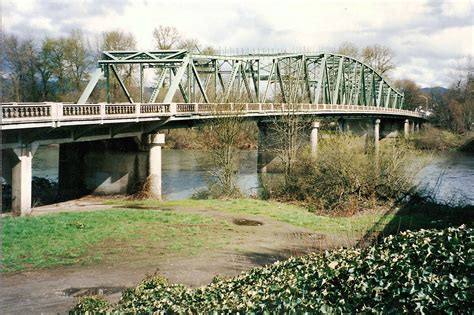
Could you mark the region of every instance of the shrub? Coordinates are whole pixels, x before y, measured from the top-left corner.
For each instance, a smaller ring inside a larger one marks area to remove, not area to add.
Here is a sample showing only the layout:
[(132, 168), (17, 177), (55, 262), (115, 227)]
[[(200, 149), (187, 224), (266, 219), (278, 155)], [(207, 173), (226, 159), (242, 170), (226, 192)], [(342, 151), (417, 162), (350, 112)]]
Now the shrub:
[(90, 296), (84, 296), (80, 297), (78, 303), (74, 307), (74, 308), (70, 310), (69, 314), (95, 314), (106, 313), (111, 307), (110, 303), (102, 297), (95, 295)]
[(462, 137), (458, 134), (449, 131), (436, 128), (429, 125), (426, 125), (419, 133), (415, 133), (410, 139), (410, 140), (414, 145), (417, 148), (421, 150), (437, 150), (444, 151), (457, 148), (462, 145)]
[(474, 236), (473, 229), (462, 226), (443, 230), (421, 230), (417, 232), (406, 231), (395, 237), (390, 235), (379, 244), (362, 249), (343, 249), (326, 252), (322, 254), (312, 254), (254, 269), (229, 280), (216, 279), (208, 286), (192, 290), (180, 285), (169, 285), (163, 280), (146, 279), (135, 288), (127, 291), (115, 307), (115, 311), (122, 313), (134, 313), (147, 314), (155, 312), (170, 313), (262, 313), (270, 311), (281, 313), (394, 313), (473, 313), (472, 275), (474, 271), (472, 240)]
[(382, 145), (377, 155), (371, 148), (367, 149), (365, 143), (359, 138), (343, 135), (321, 140), (317, 158), (312, 157), (308, 153), (300, 155), (299, 159), (295, 164), (293, 176), (287, 185), (282, 185), (282, 189), (276, 189), (273, 196), (291, 200), (294, 199), (305, 202), (310, 208), (320, 211), (324, 211), (352, 213), (379, 203), (401, 199), (414, 189), (413, 178), (416, 172), (412, 169), (415, 159), (415, 152), (403, 141), (391, 141)]

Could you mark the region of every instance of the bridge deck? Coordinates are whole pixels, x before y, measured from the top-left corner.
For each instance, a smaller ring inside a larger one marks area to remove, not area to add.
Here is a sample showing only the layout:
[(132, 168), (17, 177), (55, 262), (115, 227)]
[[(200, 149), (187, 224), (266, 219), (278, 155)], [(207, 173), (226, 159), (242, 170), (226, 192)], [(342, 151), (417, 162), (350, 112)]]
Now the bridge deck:
[(224, 114), (229, 115), (241, 115), (245, 117), (277, 116), (292, 113), (298, 115), (347, 115), (370, 116), (391, 116), (425, 120), (424, 113), (395, 108), (371, 106), (328, 104), (293, 104), (271, 103), (230, 103), (220, 104), (198, 103), (154, 103), (95, 104), (45, 103), (7, 103), (1, 104), (2, 112), (1, 130), (8, 130), (83, 125), (130, 122), (165, 121), (207, 119), (212, 119)]

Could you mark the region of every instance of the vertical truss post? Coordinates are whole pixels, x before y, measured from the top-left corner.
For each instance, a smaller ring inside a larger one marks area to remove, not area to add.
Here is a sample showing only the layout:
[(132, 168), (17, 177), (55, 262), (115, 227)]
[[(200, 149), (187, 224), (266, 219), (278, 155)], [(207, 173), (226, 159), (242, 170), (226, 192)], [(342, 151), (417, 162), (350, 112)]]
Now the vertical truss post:
[(267, 94), (269, 87), (270, 86), (274, 71), (275, 67), (275, 59), (272, 59), (272, 64), (269, 75), (267, 81), (267, 83), (263, 97), (261, 101), (263, 103), (265, 103), (266, 102)]
[(140, 68), (140, 103), (143, 103), (144, 101), (144, 87), (143, 83), (144, 75), (144, 71), (143, 67), (144, 67), (142, 63), (141, 62), (139, 66)]
[(379, 107), (382, 105), (383, 95), (383, 81), (382, 78), (379, 84), (378, 93), (377, 102), (376, 106)]
[(278, 64), (282, 61), (278, 60), (276, 64), (276, 72), (277, 78), (279, 82), (281, 92), (282, 96), (283, 103), (287, 103), (287, 99), (285, 93), (285, 89), (283, 83), (283, 81), (281, 75), (280, 68), (280, 64)]
[(386, 98), (385, 102), (384, 107), (387, 108), (389, 107), (391, 98), (391, 94), (392, 88), (390, 87), (389, 86), (388, 91), (386, 97)]
[(337, 73), (337, 77), (335, 87), (333, 93), (332, 100), (332, 104), (337, 104), (337, 103), (339, 99), (339, 92), (341, 83), (341, 79), (343, 74), (343, 65), (344, 57), (340, 57), (339, 62)]
[(323, 58), (321, 61), (318, 78), (317, 83), (316, 91), (315, 95), (315, 99), (314, 103), (319, 104), (321, 97), (323, 87), (324, 75), (325, 70), (326, 66), (326, 56), (325, 54)]
[(109, 103), (110, 103), (110, 78), (109, 69), (110, 69), (108, 64), (106, 65), (104, 70), (106, 79), (106, 102)]

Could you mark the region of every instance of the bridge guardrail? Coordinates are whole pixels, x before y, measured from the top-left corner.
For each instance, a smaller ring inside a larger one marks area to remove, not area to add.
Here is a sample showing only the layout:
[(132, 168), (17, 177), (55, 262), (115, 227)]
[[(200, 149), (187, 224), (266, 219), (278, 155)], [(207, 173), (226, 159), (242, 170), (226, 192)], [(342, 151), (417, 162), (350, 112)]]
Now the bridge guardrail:
[(223, 104), (195, 103), (138, 103), (108, 104), (104, 103), (90, 104), (53, 103), (47, 102), (43, 103), (1, 103), (2, 113), (2, 126), (20, 124), (26, 124), (50, 122), (53, 127), (57, 127), (63, 122), (90, 120), (96, 120), (101, 121), (119, 119), (135, 119), (155, 117), (164, 117), (198, 115), (215, 115), (219, 113), (243, 113), (251, 115), (264, 113), (273, 114), (284, 111), (292, 111), (296, 113), (303, 113), (314, 112), (315, 114), (323, 112), (339, 112), (384, 113), (393, 113), (418, 118), (424, 118), (423, 113), (394, 108), (370, 106), (330, 104), (298, 104), (276, 103), (227, 103)]

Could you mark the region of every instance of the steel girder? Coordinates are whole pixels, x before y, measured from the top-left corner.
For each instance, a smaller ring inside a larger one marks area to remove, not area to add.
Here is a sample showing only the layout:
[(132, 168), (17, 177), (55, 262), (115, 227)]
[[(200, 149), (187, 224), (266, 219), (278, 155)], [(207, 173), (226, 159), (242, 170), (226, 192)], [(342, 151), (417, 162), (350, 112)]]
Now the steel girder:
[(392, 86), (384, 77), (369, 66), (358, 60), (347, 56), (329, 53), (309, 53), (299, 54), (295, 53), (235, 55), (231, 56), (190, 54), (184, 50), (160, 50), (156, 51), (105, 51), (98, 63), (100, 68), (95, 72), (78, 103), (85, 103), (102, 75), (106, 78), (106, 93), (108, 102), (110, 73), (114, 74), (129, 102), (133, 103), (132, 95), (121, 79), (116, 68), (121, 65), (138, 64), (140, 71), (139, 79), (140, 93), (137, 98), (144, 103), (144, 70), (152, 68), (155, 79), (149, 98), (149, 103), (163, 103), (178, 102), (189, 103), (202, 102), (207, 103), (252, 102), (331, 104), (376, 106), (378, 107), (403, 108), (403, 94)]

